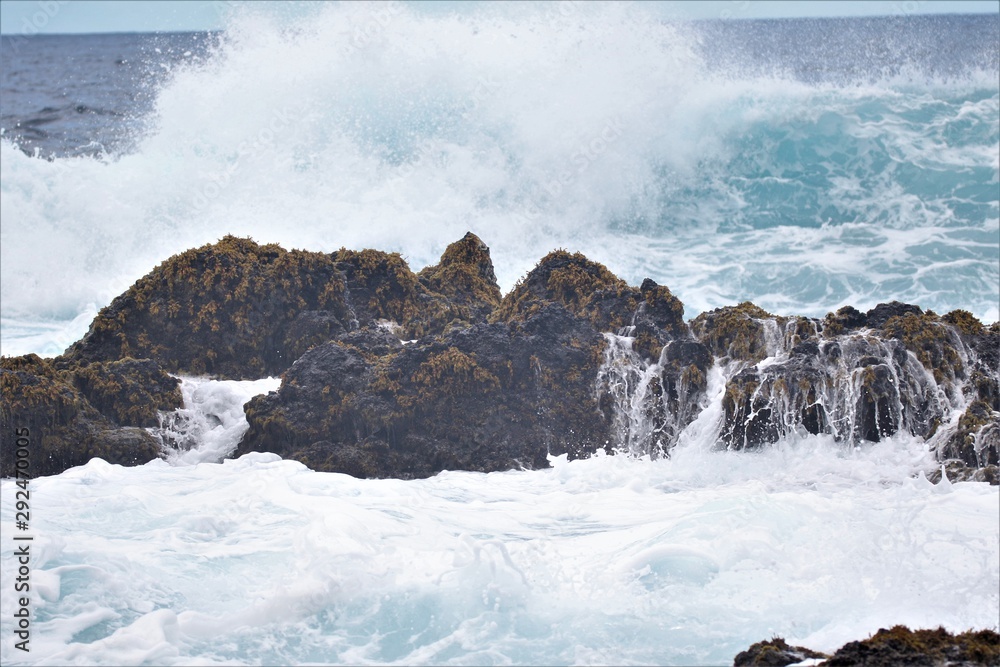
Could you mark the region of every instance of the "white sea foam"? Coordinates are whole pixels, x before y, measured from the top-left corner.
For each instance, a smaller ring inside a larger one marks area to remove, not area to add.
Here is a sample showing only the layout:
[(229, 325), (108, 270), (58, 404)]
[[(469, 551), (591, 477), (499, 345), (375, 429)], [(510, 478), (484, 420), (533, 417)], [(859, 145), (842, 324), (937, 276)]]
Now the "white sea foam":
[[(962, 307), (987, 320), (996, 319), (1000, 227), (997, 198), (1000, 97), (994, 73), (970, 72), (965, 78), (938, 82), (914, 75), (861, 85), (805, 84), (785, 77), (712, 70), (700, 59), (691, 27), (666, 24), (640, 7), (582, 3), (511, 10), (495, 6), (462, 15), (418, 11), (406, 5), (319, 6), (305, 18), (276, 19), (273, 12), (236, 11), (222, 44), (208, 59), (178, 67), (158, 95), (154, 113), (130, 154), (106, 158), (31, 159), (0, 138), (4, 353), (51, 352), (80, 331), (72, 319), (108, 302), (167, 256), (231, 233), (316, 250), (371, 247), (402, 252), (414, 269), (435, 262), (447, 244), (472, 229), (490, 245), (502, 289), (507, 290), (549, 249), (581, 250), (635, 284), (648, 276), (670, 287), (687, 304), (687, 315), (750, 298), (777, 312), (820, 315), (847, 302), (862, 308), (896, 298), (943, 311)], [(67, 325), (48, 335), (52, 321)]]
[[(716, 452), (703, 445), (682, 447), (670, 461), (603, 456), (583, 461), (552, 460), (551, 469), (485, 474), (448, 471), (423, 481), (367, 480), (315, 472), (271, 454), (253, 454), (218, 464), (171, 466), (161, 460), (133, 469), (97, 461), (32, 483), (34, 615), (30, 655), (12, 648), (13, 595), (2, 597), (3, 664), (249, 664), (253, 663), (444, 664), (726, 664), (750, 643), (775, 635), (825, 651), (889, 625), (995, 628), (1000, 607), (1000, 508), (997, 488), (981, 483), (928, 483), (922, 473), (933, 465), (924, 443), (902, 437), (847, 451), (824, 437), (808, 437), (756, 453)], [(3, 523), (13, 522), (14, 484), (2, 481)], [(4, 541), (1, 566), (5, 582), (14, 579), (12, 543)]]
[(204, 462), (217, 463), (232, 454), (249, 425), (244, 412), (244, 406), (253, 396), (279, 390), (281, 378), (267, 378), (255, 381), (233, 381), (186, 377), (180, 380), (184, 406), (174, 411), (161, 413), (160, 426), (152, 430), (162, 443), (166, 460), (174, 465), (192, 465)]

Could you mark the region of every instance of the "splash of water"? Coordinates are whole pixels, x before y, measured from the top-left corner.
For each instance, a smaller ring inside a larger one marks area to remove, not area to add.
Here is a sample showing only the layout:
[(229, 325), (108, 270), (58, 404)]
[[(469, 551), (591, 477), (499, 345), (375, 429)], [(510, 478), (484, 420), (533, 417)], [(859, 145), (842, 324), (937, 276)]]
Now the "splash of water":
[(158, 93), (154, 112), (126, 155), (38, 160), (1, 138), (4, 343), (10, 353), (45, 350), (45, 334), (20, 325), (60, 322), (82, 334), (73, 317), (109, 301), (168, 255), (232, 234), (317, 250), (374, 247), (402, 252), (415, 269), (436, 262), (444, 247), (471, 229), (490, 245), (501, 286), (506, 291), (550, 248), (581, 250), (636, 285), (646, 276), (668, 285), (687, 305), (687, 315), (750, 298), (772, 311), (819, 316), (848, 302), (863, 309), (894, 297), (943, 312), (964, 307), (986, 321), (995, 321), (1000, 239), (997, 200), (1000, 95), (994, 71), (972, 68), (945, 81), (918, 72), (860, 83), (804, 83), (784, 75), (706, 64), (695, 27), (665, 22), (639, 8), (578, 3), (566, 8), (490, 9), (466, 14), (424, 13), (400, 4), (383, 17), (378, 5), (320, 6), (307, 17), (279, 20), (262, 12), (235, 12), (219, 47), (203, 60), (178, 66)]

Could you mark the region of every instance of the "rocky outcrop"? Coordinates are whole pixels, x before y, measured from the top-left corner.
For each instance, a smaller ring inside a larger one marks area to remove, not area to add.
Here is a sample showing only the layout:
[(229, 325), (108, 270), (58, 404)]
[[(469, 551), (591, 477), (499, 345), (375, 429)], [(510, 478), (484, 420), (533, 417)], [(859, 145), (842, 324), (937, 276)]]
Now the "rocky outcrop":
[(498, 285), (488, 247), (477, 237), (469, 231), (461, 240), (449, 245), (437, 265), (426, 267), (417, 276), (420, 283), (431, 293), (444, 296), (458, 323), (476, 323), (485, 322), (487, 317), (501, 304), (502, 296)]
[(398, 348), (387, 344), (382, 333), (366, 329), (340, 337), (308, 352), (285, 373), (280, 391), (254, 399), (246, 408), (250, 427), (237, 453), (258, 450), (275, 451), (319, 468), (367, 476), (423, 477), (447, 468), (486, 471), (547, 466), (547, 455), (585, 456), (614, 443), (608, 404), (602, 404), (594, 385), (608, 343), (601, 332), (606, 327), (648, 326), (656, 343), (655, 356), (676, 332), (686, 332), (680, 301), (650, 280), (640, 289), (630, 287), (598, 263), (561, 251), (550, 254), (501, 302), (488, 253), (478, 239), (469, 235), (447, 249), (440, 264), (420, 272), (420, 282), (451, 299), (451, 308), (468, 320), (486, 318), (490, 322), (452, 327), (441, 333)]
[(371, 250), (354, 251), (344, 249), (332, 254), (295, 250), (287, 251), (276, 245), (259, 245), (251, 240), (227, 236), (217, 243), (186, 251), (165, 261), (100, 312), (82, 340), (71, 346), (63, 356), (70, 362), (112, 361), (127, 358), (150, 358), (170, 372), (248, 380), (281, 373), (310, 348), (348, 332), (382, 322), (393, 322), (401, 337), (414, 338), (443, 332), (448, 326), (480, 323), (500, 299), (487, 247), (471, 233), (447, 249), (439, 265), (426, 269), (419, 278), (398, 254)]
[(0, 429), (5, 445), (0, 451), (0, 477), (13, 476), (15, 468), (15, 435), (27, 429), (29, 445), (26, 472), (32, 477), (59, 473), (70, 467), (83, 464), (96, 457), (121, 465), (138, 465), (154, 459), (159, 455), (159, 443), (141, 426), (156, 425), (157, 410), (169, 410), (180, 407), (181, 399), (177, 379), (165, 374), (154, 362), (128, 359), (108, 364), (96, 363), (59, 370), (54, 363), (34, 355), (27, 356), (0, 359), (0, 392), (3, 398), (0, 409)]
[(895, 667), (899, 665), (926, 667), (992, 667), (1000, 663), (1000, 634), (992, 630), (969, 631), (954, 635), (942, 628), (921, 630), (912, 630), (905, 626), (897, 625), (890, 629), (881, 629), (868, 639), (849, 642), (830, 656), (801, 647), (790, 647), (781, 637), (755, 644), (747, 650), (737, 655), (733, 667), (775, 666), (780, 667), (800, 662), (808, 658), (826, 658), (816, 664), (822, 667)]
[(451, 299), (451, 306), (468, 320), (486, 317), (488, 322), (451, 328), (397, 349), (383, 343), (375, 332), (343, 336), (308, 352), (285, 373), (280, 391), (254, 399), (246, 408), (250, 427), (237, 453), (258, 450), (275, 451), (323, 470), (338, 470), (364, 476), (422, 477), (445, 469), (488, 471), (547, 466), (547, 455), (586, 456), (615, 444), (613, 408), (594, 387), (609, 344), (602, 332), (608, 328), (645, 329), (651, 342), (643, 351), (649, 360), (678, 335), (689, 335), (680, 302), (665, 288), (648, 281), (636, 290), (593, 261), (561, 251), (550, 253), (500, 302), (488, 253), (479, 241), (470, 235), (448, 248), (440, 264), (420, 272), (420, 282)]
[(343, 275), (329, 254), (283, 249), (276, 245), (259, 245), (250, 240), (227, 236), (217, 243), (193, 249), (170, 258), (141, 279), (99, 313), (85, 336), (63, 355), (71, 361), (111, 361), (129, 357), (154, 359), (170, 372), (219, 375), (224, 377), (250, 379), (281, 372), (310, 346), (349, 329), (351, 317)]
[(484, 471), (546, 466), (548, 455), (588, 456), (598, 449), (666, 457), (701, 415), (719, 415), (715, 424), (700, 420), (699, 438), (712, 428), (721, 447), (752, 450), (789, 437), (819, 433), (853, 446), (903, 433), (927, 439), (952, 479), (996, 480), (1000, 434), (1000, 324), (986, 327), (964, 310), (941, 316), (908, 303), (888, 302), (863, 313), (847, 305), (821, 319), (772, 315), (750, 302), (706, 312), (685, 323), (682, 303), (666, 288), (648, 279), (635, 288), (583, 255), (552, 251), (502, 299), (487, 246), (471, 233), (447, 247), (439, 263), (414, 274), (400, 255), (373, 250), (342, 250), (329, 254), (285, 249), (232, 237), (171, 257), (99, 313), (86, 336), (55, 361), (5, 360), (4, 401), (53, 426), (56, 440), (79, 436), (97, 451), (98, 433), (155, 425), (159, 412), (178, 404), (176, 381), (163, 371), (242, 379), (282, 373), (281, 390), (247, 404), (250, 427), (236, 453), (271, 450), (315, 468), (364, 476), (424, 476), (449, 468)]
[(799, 646), (790, 646), (783, 638), (777, 637), (770, 640), (756, 643), (746, 650), (738, 654), (734, 660), (734, 667), (783, 667), (801, 662), (807, 659), (829, 658), (828, 655)]
[(864, 315), (848, 306), (822, 320), (774, 317), (749, 304), (702, 314), (692, 322), (692, 329), (726, 368), (728, 380), (723, 401), (724, 421), (719, 433), (723, 442), (732, 449), (757, 448), (794, 433), (829, 434), (840, 440), (856, 443), (881, 440), (903, 430), (932, 441), (942, 459), (958, 459), (975, 468), (996, 465), (1000, 448), (1000, 406), (997, 389), (1000, 330), (996, 325), (988, 329), (962, 310), (941, 317), (912, 305), (896, 303), (879, 305)]

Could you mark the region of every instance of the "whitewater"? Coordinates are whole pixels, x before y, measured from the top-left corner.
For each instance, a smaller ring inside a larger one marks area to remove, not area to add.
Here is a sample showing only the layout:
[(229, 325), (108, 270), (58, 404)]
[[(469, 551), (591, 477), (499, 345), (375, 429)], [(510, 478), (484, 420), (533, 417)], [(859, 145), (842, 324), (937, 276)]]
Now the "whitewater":
[[(916, 627), (996, 627), (1000, 582), (997, 488), (981, 483), (926, 480), (934, 465), (923, 441), (902, 436), (851, 451), (825, 437), (791, 438), (762, 453), (720, 452), (693, 437), (667, 460), (603, 455), (576, 461), (553, 457), (550, 470), (489, 473), (445, 472), (424, 480), (362, 480), (339, 474), (314, 472), (270, 453), (218, 462), (220, 448), (237, 441), (247, 422), (227, 417), (254, 393), (277, 387), (278, 379), (249, 383), (185, 379), (185, 414), (167, 426), (178, 446), (164, 459), (134, 469), (96, 460), (53, 477), (33, 481), (35, 622), (30, 656), (14, 650), (6, 627), (2, 644), (4, 664), (730, 664), (735, 653), (772, 634), (827, 652), (882, 627), (903, 623)], [(13, 480), (4, 480), (2, 525), (13, 525)], [(12, 581), (16, 565), (9, 539), (2, 549), (4, 582)], [(0, 612), (6, 626), (14, 611), (12, 596), (5, 594)]]
[[(920, 24), (898, 42), (862, 20), (837, 24), (858, 51), (754, 60), (710, 31), (667, 20), (633, 5), (492, 6), (459, 14), (388, 4), (349, 4), (282, 13), (238, 5), (208, 47), (172, 62), (149, 95), (149, 109), (123, 111), (122, 129), (97, 147), (25, 152), (15, 126), (0, 135), (0, 343), (4, 355), (57, 355), (85, 332), (97, 311), (169, 255), (233, 234), (310, 250), (369, 247), (401, 252), (414, 270), (436, 263), (445, 246), (471, 230), (488, 243), (504, 293), (554, 247), (582, 252), (635, 285), (650, 276), (684, 301), (686, 316), (749, 299), (772, 312), (820, 317), (845, 303), (863, 310), (895, 298), (939, 312), (966, 309), (988, 324), (1000, 318), (1000, 97), (994, 16), (981, 54), (961, 21)], [(241, 406), (256, 394), (278, 389), (280, 377), (243, 382), (183, 377), (184, 408), (162, 416), (163, 459), (131, 469), (98, 461), (31, 482), (31, 653), (15, 649), (15, 484), (0, 480), (0, 662), (6, 665), (82, 664), (634, 664), (725, 665), (750, 644), (775, 635), (822, 652), (890, 626), (1000, 629), (1000, 491), (984, 483), (927, 480), (939, 467), (926, 441), (904, 434), (855, 448), (822, 436), (792, 434), (760, 452), (720, 451), (721, 369), (714, 369), (714, 390), (667, 458), (601, 454), (585, 461), (551, 457), (549, 469), (483, 473), (449, 471), (421, 480), (366, 480), (315, 471), (268, 453), (228, 459), (247, 427)], [(944, 34), (973, 50), (956, 55), (934, 50)]]

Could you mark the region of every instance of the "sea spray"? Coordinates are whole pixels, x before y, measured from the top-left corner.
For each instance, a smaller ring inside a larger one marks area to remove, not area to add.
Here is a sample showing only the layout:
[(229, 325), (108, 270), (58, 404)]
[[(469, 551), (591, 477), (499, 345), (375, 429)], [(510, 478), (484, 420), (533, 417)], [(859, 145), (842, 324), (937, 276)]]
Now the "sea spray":
[(256, 381), (245, 382), (182, 377), (180, 385), (183, 397), (184, 406), (174, 411), (160, 413), (160, 425), (149, 430), (159, 439), (165, 459), (173, 465), (191, 465), (202, 462), (218, 463), (233, 452), (249, 426), (244, 413), (244, 404), (254, 396), (276, 390), (280, 385), (280, 378), (267, 378)]
[[(669, 24), (637, 7), (585, 6), (568, 13), (542, 7), (511, 13), (495, 8), (458, 15), (396, 7), (386, 28), (368, 32), (363, 48), (353, 45), (354, 29), (373, 24), (369, 8), (322, 6), (301, 20), (236, 9), (218, 48), (173, 68), (130, 151), (105, 157), (32, 158), (18, 151), (8, 134), (0, 142), (4, 217), (3, 334), (6, 351), (52, 350), (44, 325), (74, 326), (70, 340), (83, 332), (70, 321), (93, 304), (101, 306), (167, 256), (232, 233), (314, 250), (373, 247), (401, 251), (416, 270), (433, 262), (447, 244), (471, 228), (492, 247), (500, 284), (505, 291), (538, 260), (539, 247), (581, 250), (635, 284), (648, 276), (670, 287), (687, 305), (687, 315), (749, 298), (773, 312), (819, 316), (848, 303), (864, 309), (892, 297), (944, 312), (963, 307), (988, 322), (997, 319), (997, 147), (1000, 103), (992, 61), (973, 58), (946, 77), (934, 73), (935, 56), (883, 77), (857, 54), (841, 53), (856, 78), (804, 81), (792, 74), (713, 60), (698, 24)], [(834, 23), (830, 28), (878, 36), (878, 24)], [(779, 30), (774, 25), (753, 23), (747, 30)]]
[[(877, 441), (901, 431), (927, 439), (944, 452), (958, 429), (961, 415), (978, 391), (971, 379), (975, 373), (993, 373), (992, 383), (1000, 379), (996, 371), (970, 362), (978, 355), (965, 344), (954, 327), (930, 321), (918, 325), (937, 332), (939, 367), (928, 367), (898, 339), (875, 336), (871, 329), (837, 333), (835, 325), (801, 318), (747, 317), (756, 324), (757, 348), (746, 347), (716, 359), (710, 373), (722, 378), (721, 413), (715, 421), (714, 440), (731, 449), (756, 448), (794, 436), (827, 434), (848, 446)], [(663, 361), (670, 358), (671, 346), (685, 345), (685, 340), (671, 341), (664, 348), (655, 363), (633, 351), (634, 336), (605, 333), (604, 358), (594, 385), (601, 404), (609, 407), (616, 448), (625, 453), (655, 456), (669, 452), (684, 436), (684, 429), (692, 425), (703, 439), (704, 420), (697, 413), (709, 409), (711, 390), (703, 383), (695, 388)], [(992, 429), (977, 439), (984, 437), (992, 443)], [(907, 315), (911, 327), (918, 316)], [(888, 326), (904, 326), (893, 319)], [(754, 363), (754, 348), (761, 358)]]

